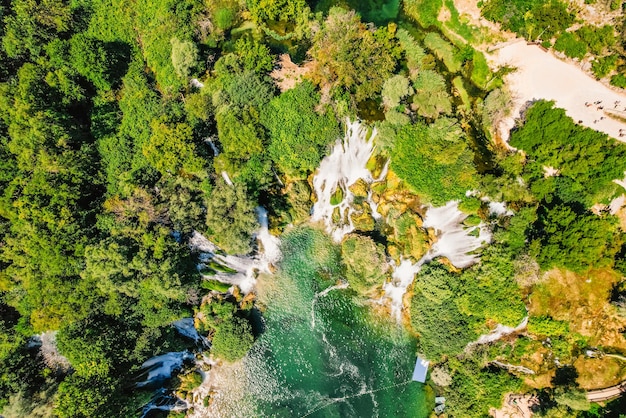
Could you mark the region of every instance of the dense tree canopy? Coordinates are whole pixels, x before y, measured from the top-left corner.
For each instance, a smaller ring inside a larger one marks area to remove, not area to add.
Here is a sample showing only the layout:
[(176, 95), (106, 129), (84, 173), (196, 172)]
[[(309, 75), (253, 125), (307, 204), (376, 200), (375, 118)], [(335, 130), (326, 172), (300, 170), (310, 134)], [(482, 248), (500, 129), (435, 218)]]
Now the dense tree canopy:
[[(420, 393), (425, 411), (432, 409), (431, 391), (415, 384), (402, 385), (392, 370), (418, 352), (431, 361), (436, 392), (447, 396), (451, 416), (484, 416), (489, 406), (498, 406), (504, 392), (521, 392), (518, 363), (534, 369), (537, 387), (556, 371), (555, 357), (584, 371), (586, 362), (612, 360), (584, 357), (588, 349), (618, 353), (626, 346), (622, 338), (624, 243), (618, 221), (594, 204), (607, 203), (623, 191), (617, 183), (626, 169), (625, 147), (602, 134), (576, 125), (549, 101), (534, 103), (510, 137), (516, 152), (491, 141), (511, 99), (500, 78), (506, 70), (493, 74), (476, 45), (487, 38), (462, 19), (451, 0), (306, 1), (302, 0), (135, 0), (5, 0), (0, 9), (0, 416), (82, 417), (134, 416), (158, 394), (184, 396), (200, 410), (194, 390), (202, 381), (195, 362), (201, 351), (220, 362), (237, 362), (251, 350), (250, 361), (275, 361), (262, 350), (308, 337), (316, 376), (322, 384), (336, 365), (322, 366), (352, 345), (373, 357), (351, 358), (337, 370), (341, 379), (371, 375), (372, 402), (396, 404), (395, 392)], [(621, 83), (618, 27), (583, 24), (566, 31), (577, 11), (558, 0), (488, 0), (482, 13), (530, 39), (555, 40), (555, 48), (573, 58), (594, 58), (591, 70)], [(359, 148), (348, 165), (335, 168), (351, 179), (340, 178), (332, 194), (329, 223), (355, 227), (336, 243), (327, 233), (334, 225), (310, 224), (312, 206), (320, 199), (313, 180), (321, 160), (340, 142), (346, 122), (359, 119), (365, 126), (363, 139), (374, 143)], [(456, 199), (463, 214), (456, 235), (490, 231), (492, 241), (475, 250), (476, 263), (461, 270), (444, 258), (429, 259), (447, 231), (424, 227), (428, 205), (440, 206)], [(164, 383), (135, 387), (152, 373), (141, 365), (156, 355), (194, 353)], [(403, 291), (394, 270), (411, 261), (418, 272), (406, 292), (400, 324), (389, 319), (387, 291)], [(556, 383), (546, 393), (560, 413), (576, 414), (589, 406), (576, 388)], [(487, 344), (474, 343), (500, 324), (514, 328), (528, 315), (525, 333)], [(247, 295), (225, 277), (251, 265), (258, 287)], [(281, 258), (262, 255), (269, 233), (281, 236)], [(576, 296), (589, 296), (593, 307), (554, 289), (561, 278)], [(319, 414), (351, 415), (350, 403), (338, 402)], [(180, 330), (191, 318), (202, 339)], [(215, 244), (218, 255), (198, 254), (206, 249), (203, 236)], [(420, 415), (402, 404), (395, 416)], [(349, 393), (331, 392), (319, 394), (334, 400)], [(308, 382), (298, 369), (298, 384)], [(248, 360), (231, 366), (248, 367)]]
[(338, 125), (331, 110), (318, 111), (319, 97), (311, 83), (303, 82), (294, 88), (273, 99), (268, 105), (262, 119), (269, 133), (271, 141), (268, 150), (272, 159), (283, 172), (293, 176), (300, 176), (312, 171), (316, 168), (327, 146), (339, 137)]
[(465, 195), (466, 191), (472, 189), (476, 183), (476, 173), (473, 164), (473, 155), (468, 147), (456, 121), (452, 119), (440, 119), (435, 123), (429, 126), (416, 124), (402, 127), (398, 133), (392, 153), (392, 167), (394, 171), (422, 196), (436, 205), (440, 205), (451, 199), (457, 199)]
[(353, 11), (349, 11), (339, 8), (332, 8), (324, 24), (322, 30), (315, 36), (313, 45), (309, 53), (316, 63), (316, 67), (311, 77), (316, 83), (329, 86), (339, 93), (344, 91), (353, 94), (357, 101), (369, 98), (380, 92), (386, 79), (390, 76), (396, 65), (395, 61), (399, 54), (399, 49), (393, 45), (394, 29), (390, 27), (372, 30), (362, 23), (358, 15)]

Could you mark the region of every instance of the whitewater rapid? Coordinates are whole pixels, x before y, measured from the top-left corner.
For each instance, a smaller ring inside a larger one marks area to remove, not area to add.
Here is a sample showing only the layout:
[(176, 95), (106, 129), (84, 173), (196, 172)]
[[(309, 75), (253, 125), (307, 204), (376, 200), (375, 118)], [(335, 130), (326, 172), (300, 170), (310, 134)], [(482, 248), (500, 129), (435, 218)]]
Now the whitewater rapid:
[(445, 206), (439, 207), (428, 206), (422, 227), (433, 229), (437, 239), (430, 249), (421, 259), (414, 263), (407, 259), (402, 259), (399, 264), (393, 264), (392, 280), (383, 285), (384, 294), (383, 299), (388, 299), (391, 304), (391, 313), (399, 322), (402, 312), (404, 295), (423, 265), (439, 257), (446, 257), (456, 268), (465, 268), (477, 262), (480, 256), (474, 252), (491, 241), (491, 233), (487, 226), (482, 223), (476, 226), (468, 227), (464, 226), (463, 221), (469, 216), (458, 209), (458, 201), (450, 201)]
[(199, 270), (203, 270), (212, 262), (224, 267), (226, 271), (216, 271), (211, 275), (203, 275), (207, 279), (214, 279), (224, 283), (239, 287), (244, 294), (252, 292), (256, 285), (258, 273), (271, 273), (271, 266), (277, 262), (281, 256), (279, 245), (280, 240), (269, 232), (267, 210), (262, 207), (257, 207), (256, 212), (260, 227), (255, 236), (264, 250), (252, 256), (235, 256), (222, 253), (217, 246), (199, 232), (194, 231), (189, 241), (189, 245), (192, 250), (200, 253), (200, 259)]
[[(387, 164), (378, 179), (374, 179), (371, 172), (366, 167), (374, 149), (373, 140), (378, 133), (375, 128), (370, 132), (368, 127), (357, 120), (353, 121), (346, 120), (346, 130), (344, 138), (338, 139), (329, 155), (322, 160), (313, 180), (313, 185), (317, 200), (313, 206), (312, 221), (323, 221), (327, 231), (336, 242), (340, 242), (345, 235), (353, 231), (354, 227), (351, 217), (354, 211), (352, 204), (355, 197), (349, 188), (362, 178), (367, 184), (386, 177)], [(339, 189), (343, 197), (337, 204), (332, 204), (332, 197), (337, 194)], [(333, 220), (333, 214), (337, 210), (342, 220), (338, 226)], [(373, 213), (377, 213), (376, 207), (369, 198)]]

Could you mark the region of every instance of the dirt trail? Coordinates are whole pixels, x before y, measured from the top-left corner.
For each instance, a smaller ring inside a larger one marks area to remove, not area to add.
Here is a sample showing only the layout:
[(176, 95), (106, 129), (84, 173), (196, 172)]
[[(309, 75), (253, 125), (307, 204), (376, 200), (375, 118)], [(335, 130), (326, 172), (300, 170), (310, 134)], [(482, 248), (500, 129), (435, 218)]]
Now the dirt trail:
[(626, 391), (626, 380), (618, 385), (607, 388), (589, 391), (587, 393), (587, 399), (591, 402), (598, 402), (616, 398), (623, 395)]
[(279, 67), (270, 73), (270, 75), (275, 81), (281, 92), (291, 89), (298, 83), (303, 80), (303, 77), (312, 69), (314, 64), (312, 62), (308, 62), (302, 66), (299, 66), (293, 63), (289, 54), (282, 54), (279, 58)]

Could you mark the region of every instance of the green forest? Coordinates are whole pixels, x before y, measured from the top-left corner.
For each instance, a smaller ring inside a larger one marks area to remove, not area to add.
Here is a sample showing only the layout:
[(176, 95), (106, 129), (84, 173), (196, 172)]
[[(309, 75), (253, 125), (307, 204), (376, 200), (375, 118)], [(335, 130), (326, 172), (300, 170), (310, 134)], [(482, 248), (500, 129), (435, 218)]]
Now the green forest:
[[(626, 145), (602, 133), (580, 126), (549, 100), (530, 103), (504, 147), (496, 129), (512, 99), (503, 78), (509, 69), (492, 70), (479, 47), (485, 35), (460, 16), (452, 0), (1, 0), (0, 7), (0, 413), (3, 417), (155, 417), (216, 416), (368, 416), (376, 407), (380, 417), (431, 416), (437, 395), (446, 397), (445, 412), (449, 417), (482, 417), (503, 404), (505, 393), (530, 394), (538, 400), (534, 412), (545, 417), (616, 417), (626, 401), (589, 402), (584, 392), (618, 384), (626, 378), (626, 212), (610, 213), (609, 204), (623, 194)], [(562, 1), (481, 1), (483, 16), (530, 40), (556, 40), (545, 45), (570, 57), (597, 56), (592, 72), (618, 87), (626, 87), (623, 27), (574, 25), (578, 14)], [(331, 190), (332, 224), (351, 228), (338, 243), (322, 223), (311, 221), (312, 207), (321, 200), (314, 181), (321, 163), (347, 140), (352, 122), (359, 121), (371, 146), (363, 178)], [(471, 251), (472, 262), (458, 266), (437, 247), (445, 232), (428, 225), (429, 210), (453, 204), (463, 240), (490, 236)], [(240, 273), (227, 260), (257, 260), (270, 250), (260, 236), (265, 231), (278, 240), (282, 257), (252, 272), (257, 287), (252, 292), (220, 279)], [(403, 261), (417, 266), (396, 322), (384, 292), (395, 283)], [(212, 390), (197, 396), (208, 374), (242, 370), (224, 391), (234, 398), (230, 405)], [(182, 352), (177, 370), (154, 384), (149, 359), (172, 356)], [(431, 361), (427, 383), (409, 382), (416, 355)], [(497, 340), (476, 343), (495, 329), (520, 327)], [(200, 234), (215, 247), (210, 258), (193, 242)], [(193, 317), (195, 340), (174, 324)], [(170, 408), (150, 408), (161, 395), (170, 401)], [(268, 225), (262, 224), (260, 207), (267, 210)]]

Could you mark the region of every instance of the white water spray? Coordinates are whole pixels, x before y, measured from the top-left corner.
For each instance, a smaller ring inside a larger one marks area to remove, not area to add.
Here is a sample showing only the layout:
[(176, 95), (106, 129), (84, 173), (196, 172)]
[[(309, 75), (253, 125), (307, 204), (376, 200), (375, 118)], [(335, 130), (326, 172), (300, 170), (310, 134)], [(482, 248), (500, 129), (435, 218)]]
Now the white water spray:
[(188, 317), (173, 322), (172, 325), (181, 335), (186, 337), (192, 340), (203, 348), (209, 348), (211, 344), (206, 337), (200, 335), (196, 329), (194, 325), (194, 318)]
[(188, 351), (184, 351), (182, 352), (172, 352), (151, 358), (142, 364), (142, 369), (144, 369), (147, 375), (145, 380), (136, 384), (136, 388), (141, 388), (151, 384), (154, 384), (172, 377), (173, 373), (181, 370), (185, 361), (189, 361), (195, 359), (192, 353)]
[[(352, 231), (354, 227), (350, 216), (353, 212), (351, 205), (354, 197), (349, 188), (361, 178), (369, 183), (375, 181), (371, 173), (366, 167), (368, 161), (372, 154), (373, 148), (372, 141), (377, 132), (373, 129), (368, 139), (368, 128), (358, 121), (352, 121), (346, 120), (346, 132), (344, 138), (337, 141), (330, 154), (321, 161), (320, 166), (313, 180), (313, 184), (317, 199), (313, 208), (312, 221), (323, 221), (329, 234), (338, 242), (342, 240), (344, 236)], [(333, 196), (339, 189), (344, 198), (336, 205), (331, 202)], [(340, 225), (336, 225), (333, 221), (333, 214), (337, 210), (343, 220)], [(386, 166), (384, 171), (381, 175), (382, 179), (386, 174)]]
[[(400, 320), (403, 304), (404, 294), (423, 264), (429, 262), (438, 257), (446, 257), (456, 268), (465, 268), (478, 261), (479, 256), (472, 253), (491, 240), (491, 234), (487, 227), (482, 224), (471, 227), (464, 227), (462, 222), (469, 216), (458, 209), (458, 201), (451, 201), (442, 207), (429, 207), (424, 218), (423, 227), (435, 229), (437, 240), (426, 254), (417, 262), (412, 264), (410, 260), (402, 259), (399, 265), (395, 266), (391, 281), (383, 285), (384, 297), (391, 300), (391, 312), (396, 319)], [(479, 233), (475, 236), (471, 234), (475, 231)]]
[(331, 286), (322, 291), (315, 294), (311, 303), (311, 329), (315, 329), (315, 310), (314, 308), (315, 304), (319, 298), (327, 295), (331, 291), (336, 290), (345, 289), (349, 286), (349, 282), (343, 282), (337, 285)]
[(255, 288), (258, 273), (271, 273), (271, 265), (277, 262), (280, 258), (279, 240), (268, 232), (267, 211), (261, 207), (257, 207), (256, 210), (260, 227), (259, 231), (255, 235), (263, 248), (263, 252), (252, 256), (235, 256), (220, 253), (218, 247), (201, 234), (195, 230), (189, 241), (190, 249), (200, 252), (200, 263), (198, 267), (201, 271), (206, 268), (208, 263), (215, 263), (222, 267), (224, 271), (217, 271), (212, 275), (204, 275), (208, 279), (214, 279), (227, 284), (238, 286), (244, 294), (250, 293)]
[(528, 321), (528, 316), (526, 316), (515, 328), (499, 324), (492, 330), (488, 334), (484, 334), (479, 337), (476, 341), (468, 343), (465, 349), (466, 352), (470, 350), (475, 346), (490, 343), (498, 340), (505, 336), (523, 331), (527, 327)]
[[(430, 207), (427, 212), (423, 224), (423, 228), (433, 228), (437, 236), (437, 240), (426, 256), (425, 262), (430, 261), (437, 257), (444, 256), (457, 268), (465, 268), (478, 261), (479, 256), (471, 253), (480, 248), (485, 243), (489, 243), (491, 239), (491, 234), (488, 228), (483, 224), (471, 227), (464, 227), (462, 222), (469, 216), (458, 209), (458, 201), (451, 201), (442, 207)], [(476, 231), (478, 232), (477, 236), (470, 235)]]

